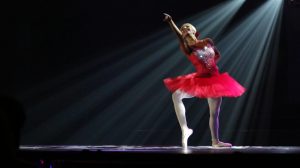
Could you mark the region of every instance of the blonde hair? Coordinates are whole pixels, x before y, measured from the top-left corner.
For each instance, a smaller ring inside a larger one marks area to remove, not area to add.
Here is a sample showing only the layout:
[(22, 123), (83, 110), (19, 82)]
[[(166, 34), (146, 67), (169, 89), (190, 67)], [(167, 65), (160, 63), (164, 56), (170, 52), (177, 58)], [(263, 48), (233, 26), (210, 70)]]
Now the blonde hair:
[(188, 26), (192, 27), (191, 28), (194, 32), (195, 34), (197, 32), (196, 28), (191, 24), (189, 23), (185, 23), (181, 26), (180, 31), (182, 31), (183, 27)]

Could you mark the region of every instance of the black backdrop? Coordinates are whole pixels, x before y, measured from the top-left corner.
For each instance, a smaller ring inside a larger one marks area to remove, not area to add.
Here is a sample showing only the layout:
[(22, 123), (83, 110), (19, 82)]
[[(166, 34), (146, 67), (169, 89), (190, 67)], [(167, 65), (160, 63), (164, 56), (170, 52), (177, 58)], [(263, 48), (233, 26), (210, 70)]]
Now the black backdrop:
[[(2, 54), (1, 69), (2, 74), (1, 91), (3, 94), (14, 96), (18, 93), (34, 85), (35, 83), (43, 81), (50, 77), (58, 74), (67, 69), (78, 66), (83, 62), (89, 60), (95, 52), (107, 53), (128, 43), (133, 42), (150, 34), (157, 31), (166, 26), (162, 21), (163, 17), (162, 13), (166, 12), (171, 14), (176, 21), (192, 15), (197, 12), (213, 6), (223, 1), (219, 0), (201, 1), (177, 1), (169, 0), (159, 1), (153, 0), (139, 1), (135, 0), (131, 1), (123, 1), (118, 1), (29, 1), (11, 3), (6, 6), (2, 6), (4, 15), (3, 24), (5, 29), (2, 32), (5, 43), (3, 46), (3, 51), (7, 50), (6, 54)], [(285, 1), (282, 29), (281, 33), (279, 67), (277, 74), (277, 78), (274, 110), (271, 121), (273, 130), (279, 130), (272, 133), (272, 144), (300, 144), (300, 127), (298, 123), (300, 116), (298, 108), (300, 101), (298, 97), (300, 84), (299, 73), (300, 55), (299, 51), (300, 43), (300, 26), (298, 21), (300, 8), (297, 4), (290, 1)], [(248, 0), (241, 10), (240, 14), (233, 19), (234, 22), (240, 19), (263, 1)]]

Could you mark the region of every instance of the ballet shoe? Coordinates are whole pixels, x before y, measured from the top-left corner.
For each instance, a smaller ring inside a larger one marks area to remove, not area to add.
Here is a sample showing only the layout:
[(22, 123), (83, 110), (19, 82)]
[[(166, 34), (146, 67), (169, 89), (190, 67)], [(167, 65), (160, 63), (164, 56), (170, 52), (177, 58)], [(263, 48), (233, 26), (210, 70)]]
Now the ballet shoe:
[(232, 147), (232, 144), (219, 141), (220, 140), (213, 140), (212, 143), (212, 147)]
[(187, 148), (188, 144), (188, 139), (193, 132), (193, 130), (188, 128), (187, 129), (183, 129), (182, 132), (182, 146), (185, 148)]

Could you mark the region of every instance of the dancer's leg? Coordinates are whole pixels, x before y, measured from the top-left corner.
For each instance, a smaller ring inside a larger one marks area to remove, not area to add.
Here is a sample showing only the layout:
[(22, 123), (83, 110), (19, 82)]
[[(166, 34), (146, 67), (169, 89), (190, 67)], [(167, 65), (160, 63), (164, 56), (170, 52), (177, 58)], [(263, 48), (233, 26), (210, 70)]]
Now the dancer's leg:
[(188, 128), (186, 118), (185, 111), (185, 107), (182, 101), (182, 99), (186, 98), (190, 98), (194, 97), (182, 91), (178, 90), (172, 94), (172, 97), (176, 114), (178, 120), (181, 128), (182, 134), (182, 145), (185, 149), (188, 145), (188, 143), (187, 142), (189, 137), (193, 132), (193, 130)]
[(222, 102), (222, 98), (221, 97), (219, 98), (208, 98), (208, 102), (210, 111), (209, 125), (211, 133), (212, 142), (212, 146), (217, 147), (229, 147), (233, 146), (229, 143), (226, 143), (219, 141), (219, 117), (220, 107)]

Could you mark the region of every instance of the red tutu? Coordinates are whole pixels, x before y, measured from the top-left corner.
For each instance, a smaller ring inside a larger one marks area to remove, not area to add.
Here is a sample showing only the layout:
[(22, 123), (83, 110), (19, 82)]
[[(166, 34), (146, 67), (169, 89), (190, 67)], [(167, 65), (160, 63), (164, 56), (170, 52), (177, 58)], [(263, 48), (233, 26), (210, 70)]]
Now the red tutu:
[(202, 48), (194, 48), (194, 51), (188, 58), (194, 66), (196, 68), (197, 72), (185, 75), (178, 76), (173, 78), (168, 78), (164, 79), (164, 83), (167, 88), (172, 92), (179, 90), (183, 91), (193, 96), (201, 98), (231, 97), (236, 97), (240, 96), (247, 90), (236, 81), (226, 72), (220, 74), (218, 68), (216, 64), (216, 59), (219, 58), (215, 56), (215, 51), (211, 45), (207, 45), (206, 47)]
[(237, 97), (241, 95), (245, 92), (245, 88), (242, 86), (237, 82), (227, 73), (218, 74), (208, 77), (201, 77), (196, 73), (190, 73), (192, 74), (183, 75), (173, 78), (168, 78), (164, 79), (164, 83), (168, 89), (172, 92), (173, 92), (179, 89), (191, 95), (201, 98), (205, 98), (226, 97)]

